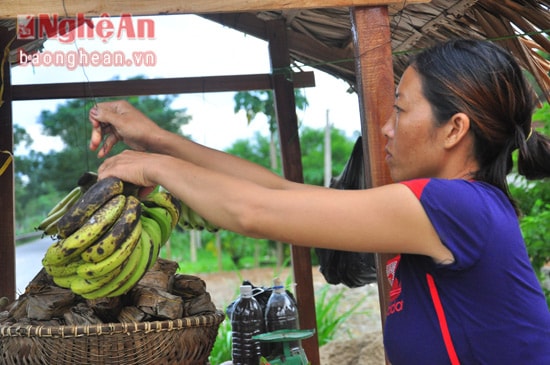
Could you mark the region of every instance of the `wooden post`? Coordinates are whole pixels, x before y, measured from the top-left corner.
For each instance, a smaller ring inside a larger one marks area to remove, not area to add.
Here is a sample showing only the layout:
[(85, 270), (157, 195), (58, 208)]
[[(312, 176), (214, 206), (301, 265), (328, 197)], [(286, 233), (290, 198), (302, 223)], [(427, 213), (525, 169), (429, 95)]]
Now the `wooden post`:
[[(0, 177), (0, 203), (2, 220), (0, 218), (0, 258), (2, 258), (2, 263), (0, 266), (0, 297), (6, 297), (11, 301), (15, 300), (16, 289), (15, 270), (15, 221), (14, 176), (13, 160), (4, 172)], [(0, 144), (0, 151), (8, 151), (13, 154), (14, 145), (13, 140), (13, 125), (12, 116), (11, 93), (10, 62), (9, 64), (8, 54), (11, 41), (14, 36), (14, 31), (9, 32), (7, 28), (0, 28), (1, 72), (1, 90), (4, 92), (0, 96)], [(10, 155), (3, 152), (0, 156), (0, 166), (4, 165), (7, 159)]]
[[(391, 37), (387, 5), (378, 7), (363, 7), (351, 9), (355, 51), (357, 86), (359, 98), (363, 140), (363, 147), (365, 158), (366, 171), (370, 171), (370, 176), (367, 176), (367, 184), (374, 187), (387, 184), (392, 182), (388, 168), (385, 162), (385, 140), (381, 132), (381, 128), (391, 115), (395, 90), (391, 44)], [(385, 322), (390, 287), (386, 278), (385, 267), (386, 261), (393, 255), (379, 254), (377, 258), (377, 270), (380, 306), (383, 326)]]
[[(290, 59), (287, 41), (285, 24), (283, 20), (276, 20), (268, 23), (269, 39), (269, 48), (274, 84), (274, 95), (281, 149), (284, 174), (287, 179), (297, 182), (303, 182), (303, 177), (300, 145), (293, 84), (290, 72)], [(316, 329), (316, 322), (315, 303), (312, 273), (310, 248), (302, 247), (291, 245), (294, 278), (297, 284), (296, 297), (298, 305), (300, 324), (300, 329)], [(301, 341), (309, 361), (313, 365), (320, 365), (318, 337), (316, 333), (312, 338)]]

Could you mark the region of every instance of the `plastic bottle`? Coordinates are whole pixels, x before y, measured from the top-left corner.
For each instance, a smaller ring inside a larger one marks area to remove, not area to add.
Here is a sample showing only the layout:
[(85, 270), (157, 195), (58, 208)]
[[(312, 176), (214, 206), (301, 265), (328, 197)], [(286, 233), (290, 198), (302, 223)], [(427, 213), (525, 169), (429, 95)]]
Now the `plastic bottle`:
[[(294, 299), (289, 296), (279, 278), (275, 278), (274, 281), (273, 291), (268, 300), (265, 311), (266, 332), (271, 332), (279, 330), (288, 329), (295, 330), (299, 329), (299, 323), (298, 310)], [(270, 344), (267, 356), (272, 357), (284, 354), (283, 353), (283, 344), (279, 342), (274, 342)], [(289, 346), (291, 352), (299, 351), (301, 347), (300, 341), (290, 341)]]
[(252, 295), (252, 286), (243, 284), (240, 288), (240, 297), (235, 304), (231, 318), (232, 334), (232, 361), (234, 365), (258, 365), (261, 357), (261, 344), (259, 340), (253, 340), (252, 336), (259, 334), (264, 332), (264, 318), (262, 309), (259, 303)]

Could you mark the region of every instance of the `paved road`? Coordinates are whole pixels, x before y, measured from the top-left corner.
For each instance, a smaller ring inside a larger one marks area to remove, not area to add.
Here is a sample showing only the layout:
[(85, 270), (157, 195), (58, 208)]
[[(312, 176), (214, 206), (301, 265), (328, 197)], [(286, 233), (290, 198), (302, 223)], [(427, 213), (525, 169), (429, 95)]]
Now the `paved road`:
[(16, 293), (23, 293), (27, 285), (41, 269), (42, 266), (41, 261), (47, 249), (53, 242), (52, 238), (46, 236), (45, 238), (30, 242), (16, 247)]

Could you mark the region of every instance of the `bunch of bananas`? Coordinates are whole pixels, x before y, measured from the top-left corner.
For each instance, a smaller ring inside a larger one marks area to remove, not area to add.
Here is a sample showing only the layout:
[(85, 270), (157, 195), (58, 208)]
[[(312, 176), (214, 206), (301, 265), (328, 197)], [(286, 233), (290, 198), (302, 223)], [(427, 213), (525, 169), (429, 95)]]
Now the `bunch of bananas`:
[(181, 207), (181, 212), (178, 224), (182, 229), (206, 230), (210, 232), (217, 232), (220, 228), (214, 224), (198, 214), (197, 212), (193, 210), (184, 203), (180, 201)]
[(79, 179), (75, 188), (74, 188), (51, 209), (44, 220), (35, 229), (42, 231), (46, 235), (53, 236), (57, 234), (57, 223), (65, 213), (67, 213), (68, 209), (75, 204), (90, 187), (97, 182), (97, 174), (93, 172), (85, 172)]
[(136, 197), (137, 189), (117, 178), (111, 177), (96, 182), (92, 185), (75, 200), (74, 195), (79, 195), (73, 190), (54, 207), (45, 221), (51, 216), (61, 215), (55, 219), (54, 227), (49, 227), (54, 223), (42, 224), (45, 233), (55, 236), (56, 240), (47, 250), (42, 261), (44, 268), (58, 286), (71, 289), (74, 293), (88, 299), (119, 296), (126, 293), (135, 285), (157, 260), (161, 247), (168, 239), (179, 220), (181, 209), (179, 201), (166, 191), (154, 191), (142, 200)]

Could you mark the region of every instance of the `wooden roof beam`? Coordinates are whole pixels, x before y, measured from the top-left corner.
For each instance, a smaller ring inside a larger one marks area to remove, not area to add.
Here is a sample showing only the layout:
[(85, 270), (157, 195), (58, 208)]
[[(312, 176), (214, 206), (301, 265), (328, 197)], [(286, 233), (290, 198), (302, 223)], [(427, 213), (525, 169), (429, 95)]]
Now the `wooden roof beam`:
[[(97, 97), (108, 97), (138, 95), (154, 95), (237, 91), (260, 90), (272, 89), (274, 84), (274, 74), (250, 74), (248, 75), (238, 75), (178, 78), (123, 80), (112, 81), (47, 84), (12, 85), (11, 89), (13, 100), (29, 100), (62, 99)], [(314, 73), (309, 72), (290, 73), (295, 88), (311, 87), (315, 86)]]
[(114, 16), (124, 13), (135, 15), (186, 14), (222, 13), (227, 12), (254, 12), (276, 10), (322, 8), (390, 5), (399, 6), (404, 4), (425, 3), (430, 0), (381, 0), (304, 0), (300, 1), (274, 0), (253, 1), (247, 0), (165, 0), (161, 2), (146, 0), (115, 0), (111, 1), (97, 0), (82, 1), (78, 0), (42, 0), (38, 1), (5, 1), (0, 8), (0, 18), (15, 18), (22, 14), (35, 14), (40, 13), (73, 16), (77, 14), (85, 14), (91, 16), (98, 16), (104, 13)]
[[(287, 28), (287, 36), (288, 46), (291, 53), (301, 55), (312, 60), (328, 64), (341, 72), (348, 73), (354, 73), (354, 60), (353, 47), (339, 48), (329, 47), (320, 42), (313, 44), (311, 43), (312, 39), (303, 34), (291, 30)], [(204, 18), (230, 28), (253, 36), (263, 40), (268, 41), (269, 34), (266, 29), (265, 22), (258, 18), (255, 14), (249, 13), (235, 13), (231, 14), (208, 14), (200, 15)], [(310, 65), (320, 69), (323, 69), (317, 65)]]

